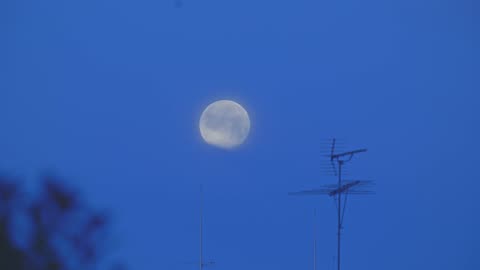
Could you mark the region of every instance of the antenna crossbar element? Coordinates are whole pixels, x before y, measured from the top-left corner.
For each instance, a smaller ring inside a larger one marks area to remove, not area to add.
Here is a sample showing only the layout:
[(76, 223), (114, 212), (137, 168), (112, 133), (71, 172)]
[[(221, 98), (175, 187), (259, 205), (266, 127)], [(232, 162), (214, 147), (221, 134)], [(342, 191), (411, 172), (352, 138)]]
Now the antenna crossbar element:
[(215, 261), (209, 261), (205, 262), (202, 262), (202, 266), (205, 267), (206, 266), (210, 266), (215, 265)]
[[(368, 150), (364, 148), (340, 153), (335, 153), (336, 141), (335, 137), (334, 139), (333, 137), (330, 153), (330, 162), (332, 167), (335, 174), (336, 176), (337, 170), (337, 169), (335, 165), (335, 161), (339, 164), (339, 169), (338, 170), (340, 174), (340, 166), (344, 164), (346, 162), (351, 161), (354, 155), (360, 153), (366, 152)], [(349, 157), (344, 159), (343, 160), (344, 157)]]
[(322, 195), (322, 194), (331, 196), (335, 196), (341, 193), (356, 195), (370, 194), (374, 194), (374, 192), (369, 190), (365, 190), (362, 188), (370, 187), (368, 186), (373, 185), (373, 181), (357, 180), (352, 181), (344, 181), (345, 183), (340, 187), (336, 184), (323, 185), (322, 188), (316, 189), (305, 190), (296, 192), (290, 192), (289, 195), (299, 196), (312, 195)]
[(341, 187), (334, 190), (329, 193), (330, 196), (334, 196), (340, 193), (347, 193), (349, 190), (350, 189), (360, 184), (360, 181), (353, 181), (355, 182), (348, 183), (341, 186)]
[(337, 159), (346, 156), (353, 156), (355, 154), (365, 152), (368, 150), (366, 149), (357, 149), (359, 150), (350, 151), (337, 154), (333, 154), (329, 157), (331, 157), (331, 160)]

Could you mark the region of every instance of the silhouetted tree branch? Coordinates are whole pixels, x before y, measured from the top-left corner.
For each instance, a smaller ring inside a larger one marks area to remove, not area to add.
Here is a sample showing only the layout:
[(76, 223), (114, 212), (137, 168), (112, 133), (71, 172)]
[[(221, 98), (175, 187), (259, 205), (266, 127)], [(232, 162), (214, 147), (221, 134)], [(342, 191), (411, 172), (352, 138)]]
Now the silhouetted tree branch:
[(7, 177), (0, 177), (0, 270), (77, 270), (97, 269), (99, 262), (103, 259), (107, 241), (109, 220), (105, 212), (93, 210), (73, 191), (67, 188), (52, 176), (45, 176), (41, 188), (37, 196), (29, 196), (18, 183)]

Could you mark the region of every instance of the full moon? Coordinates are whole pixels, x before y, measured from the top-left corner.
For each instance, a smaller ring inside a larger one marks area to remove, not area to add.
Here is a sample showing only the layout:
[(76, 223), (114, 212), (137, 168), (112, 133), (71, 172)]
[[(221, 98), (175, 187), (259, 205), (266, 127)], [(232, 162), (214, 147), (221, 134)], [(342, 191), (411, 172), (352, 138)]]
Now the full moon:
[(199, 126), (201, 135), (207, 143), (219, 147), (229, 149), (236, 147), (243, 143), (249, 134), (250, 126), (250, 120), (247, 111), (240, 105), (234, 101), (226, 100), (219, 100), (209, 105), (203, 112), (200, 119)]

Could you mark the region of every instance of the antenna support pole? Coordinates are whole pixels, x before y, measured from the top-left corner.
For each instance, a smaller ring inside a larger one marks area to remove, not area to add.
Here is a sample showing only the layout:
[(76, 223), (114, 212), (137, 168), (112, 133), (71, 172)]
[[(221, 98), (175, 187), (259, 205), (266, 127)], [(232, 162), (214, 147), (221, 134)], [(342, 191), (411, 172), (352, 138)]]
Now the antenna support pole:
[(199, 262), (200, 270), (203, 270), (203, 264), (204, 266), (203, 259), (203, 186), (201, 186), (200, 197), (200, 260)]
[[(340, 270), (340, 265), (341, 259), (340, 254), (341, 256), (341, 231), (342, 223), (341, 219), (342, 215), (341, 210), (342, 212), (341, 197), (342, 192), (338, 192), (338, 204), (337, 213), (338, 217), (337, 230), (338, 230), (337, 235), (337, 269)], [(343, 162), (342, 160), (338, 160), (338, 188), (339, 190), (342, 186), (341, 174)]]
[(315, 222), (316, 218), (316, 209), (314, 209), (313, 229), (313, 263), (313, 269), (316, 270), (317, 266), (316, 268), (317, 263), (316, 258), (317, 250), (316, 233), (316, 226)]

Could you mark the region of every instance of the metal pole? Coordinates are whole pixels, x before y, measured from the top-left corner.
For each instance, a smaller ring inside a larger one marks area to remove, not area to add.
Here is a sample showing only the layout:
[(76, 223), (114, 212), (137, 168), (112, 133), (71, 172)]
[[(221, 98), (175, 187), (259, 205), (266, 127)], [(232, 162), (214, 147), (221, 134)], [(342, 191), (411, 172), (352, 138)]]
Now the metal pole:
[(316, 209), (314, 209), (314, 215), (313, 230), (313, 234), (314, 242), (313, 240), (314, 247), (313, 254), (314, 252), (313, 257), (313, 266), (314, 270), (316, 270), (316, 252), (317, 254), (316, 249), (316, 228), (315, 224), (316, 214)]
[(200, 203), (200, 263), (199, 261), (200, 270), (203, 270), (203, 186), (201, 186)]
[[(341, 196), (342, 192), (339, 192), (338, 195), (338, 220), (338, 224), (337, 242), (338, 240), (337, 247), (337, 269), (340, 270), (340, 264), (341, 260), (340, 253), (340, 246), (341, 240), (340, 242), (341, 236), (341, 213), (342, 209), (341, 204)], [(341, 173), (342, 163), (344, 163), (340, 160), (338, 160), (339, 168), (338, 187), (339, 191), (341, 187)]]

